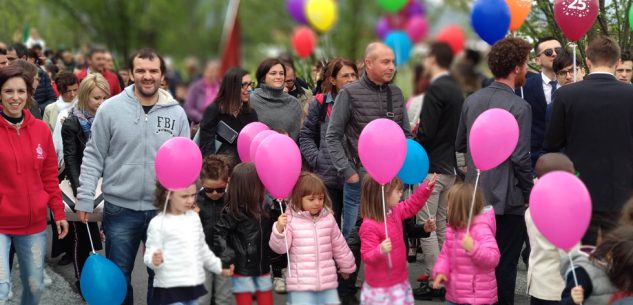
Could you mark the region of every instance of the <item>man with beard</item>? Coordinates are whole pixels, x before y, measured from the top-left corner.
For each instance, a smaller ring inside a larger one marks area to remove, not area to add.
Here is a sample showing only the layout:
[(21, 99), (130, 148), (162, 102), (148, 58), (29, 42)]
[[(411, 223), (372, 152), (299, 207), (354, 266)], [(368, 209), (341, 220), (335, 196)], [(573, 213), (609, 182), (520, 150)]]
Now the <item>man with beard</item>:
[(493, 206), (496, 216), (496, 238), (501, 256), (496, 269), (496, 278), (498, 290), (499, 304), (514, 304), (514, 295), (518, 261), (521, 251), (526, 230), (524, 215), (533, 183), (530, 156), (530, 140), (532, 113), (530, 105), (524, 100), (514, 94), (513, 88), (523, 85), (527, 69), (528, 54), (531, 48), (528, 42), (518, 38), (505, 38), (492, 46), (487, 63), (496, 80), (490, 86), (479, 90), (467, 98), (464, 102), (455, 145), (458, 152), (467, 152), (467, 169), (466, 182), (475, 183), (477, 172), (467, 145), (469, 132), (476, 118), (483, 112), (492, 108), (502, 108), (512, 113), (519, 125), (519, 138), (517, 146), (510, 157), (501, 164), (493, 169), (482, 172), (479, 183), (479, 189), (483, 192), (488, 204)]
[(118, 94), (122, 91), (120, 83), (117, 75), (110, 71), (106, 68), (107, 64), (107, 50), (100, 48), (93, 48), (88, 51), (87, 56), (88, 66), (77, 73), (77, 78), (79, 79), (79, 83), (88, 75), (92, 73), (101, 73), (108, 82), (110, 89), (110, 96), (112, 97)]
[[(106, 256), (121, 268), (128, 282), (127, 296), (123, 304), (134, 304), (133, 292), (130, 280), (140, 242), (146, 240), (147, 227), (156, 210), (153, 204), (156, 178), (154, 168), (154, 159), (159, 148), (166, 141), (175, 136), (189, 137), (190, 132), (186, 114), (176, 101), (165, 91), (159, 88), (166, 69), (164, 61), (153, 49), (140, 49), (130, 59), (131, 74), (136, 84), (126, 88), (123, 92), (111, 98), (100, 106), (91, 129), (91, 139), (86, 146), (80, 173), (80, 183), (76, 208), (79, 219), (86, 222), (89, 213), (93, 211), (93, 205), (96, 186), (99, 178), (103, 177), (102, 189), (105, 201), (103, 220), (103, 227), (106, 237)], [(148, 299), (147, 304), (151, 304), (153, 273), (148, 268), (149, 278)]]

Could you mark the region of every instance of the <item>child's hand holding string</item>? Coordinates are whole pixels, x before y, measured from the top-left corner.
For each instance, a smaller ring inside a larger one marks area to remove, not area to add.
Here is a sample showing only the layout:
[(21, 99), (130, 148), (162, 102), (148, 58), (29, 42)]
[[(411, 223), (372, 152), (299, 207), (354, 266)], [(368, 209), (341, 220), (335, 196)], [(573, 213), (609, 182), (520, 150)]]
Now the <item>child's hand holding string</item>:
[(571, 289), (571, 295), (572, 299), (575, 304), (582, 304), (584, 300), (584, 289), (581, 287), (583, 286), (577, 286)]
[(435, 173), (434, 173), (429, 180), (426, 186), (426, 189), (429, 190), (433, 189), (434, 185), (435, 186), (437, 178), (437, 174)]
[(436, 223), (434, 219), (430, 218), (424, 223), (424, 230), (426, 233), (430, 233), (435, 231), (436, 229)]
[(435, 277), (433, 284), (433, 289), (439, 289), (442, 283), (447, 281), (447, 277), (446, 275), (442, 273), (438, 273)]
[(283, 233), (285, 229), (285, 227), (287, 223), (287, 215), (286, 213), (282, 213), (278, 218), (276, 225), (276, 227), (279, 233)]
[(234, 273), (234, 268), (236, 267), (232, 264), (231, 264), (228, 269), (224, 269), (222, 270), (222, 274), (225, 276), (232, 276)]
[(387, 238), (380, 244), (380, 250), (382, 254), (386, 254), (390, 253), (392, 249), (392, 245), (390, 240), (391, 239)]
[(163, 255), (161, 250), (157, 250), (153, 253), (152, 258), (152, 264), (157, 267), (159, 266), (164, 262)]
[(463, 250), (464, 248), (467, 252), (471, 252), (473, 250), (475, 242), (474, 241), (470, 234), (467, 234), (464, 238), (461, 243)]

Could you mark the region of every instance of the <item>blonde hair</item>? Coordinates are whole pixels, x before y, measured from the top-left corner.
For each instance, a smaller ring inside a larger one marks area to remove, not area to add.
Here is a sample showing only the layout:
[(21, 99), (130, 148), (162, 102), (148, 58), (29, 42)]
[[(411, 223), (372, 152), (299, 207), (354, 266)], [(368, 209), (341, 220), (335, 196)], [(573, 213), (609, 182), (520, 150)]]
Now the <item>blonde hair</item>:
[(85, 112), (88, 108), (89, 98), (91, 93), (93, 89), (98, 88), (102, 90), (105, 93), (106, 97), (109, 97), (110, 91), (109, 85), (106, 79), (99, 73), (94, 73), (87, 76), (82, 80), (77, 96), (77, 109)]
[[(363, 180), (360, 203), (360, 209), (361, 217), (371, 219), (380, 222), (384, 221), (383, 212), (381, 185), (368, 175)], [(403, 184), (396, 176), (392, 181), (385, 185), (385, 198), (389, 197), (392, 192), (398, 189), (403, 189)]]
[(324, 195), (324, 207), (331, 211), (331, 201), (328, 195), (327, 189), (325, 185), (321, 179), (316, 175), (312, 173), (308, 172), (303, 172), (300, 176), (292, 191), (290, 199), (290, 205), (293, 210), (298, 212), (302, 210), (302, 198), (306, 196), (317, 195)]
[[(473, 184), (463, 183), (457, 183), (447, 191), (448, 213), (448, 223), (452, 228), (457, 229), (465, 228), (467, 225), (474, 188)], [(479, 214), (483, 209), (485, 204), (482, 192), (478, 190), (475, 197), (473, 212), (473, 216)]]

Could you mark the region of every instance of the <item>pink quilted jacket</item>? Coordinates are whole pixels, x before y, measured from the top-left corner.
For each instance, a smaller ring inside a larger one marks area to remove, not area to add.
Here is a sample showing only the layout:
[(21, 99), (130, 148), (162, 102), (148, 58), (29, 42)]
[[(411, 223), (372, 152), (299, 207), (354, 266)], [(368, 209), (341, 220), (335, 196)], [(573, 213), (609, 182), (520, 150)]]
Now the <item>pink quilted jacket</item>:
[(446, 288), (446, 300), (454, 303), (483, 304), (493, 304), (497, 302), (497, 286), (495, 274), (495, 269), (499, 262), (500, 254), (495, 238), (496, 230), (496, 224), (494, 211), (491, 207), (487, 207), (479, 215), (475, 216), (472, 222), (470, 233), (475, 242), (475, 246), (472, 252), (467, 252), (461, 247), (461, 242), (467, 232), (464, 228), (456, 231), (448, 225), (446, 238), (433, 270), (433, 277), (440, 273), (447, 275), (448, 280), (445, 284)]
[[(288, 209), (288, 223), (286, 227), (286, 237), (288, 242), (290, 262), (289, 271), (286, 278), (287, 291), (318, 291), (338, 288), (336, 263), (339, 268), (340, 272), (351, 273), (355, 271), (356, 267), (353, 255), (341, 233), (331, 212), (326, 209), (322, 210), (320, 216), (315, 219), (307, 212), (298, 212)], [(284, 234), (278, 232), (275, 221), (269, 243), (272, 250), (277, 253), (282, 254), (286, 252)]]

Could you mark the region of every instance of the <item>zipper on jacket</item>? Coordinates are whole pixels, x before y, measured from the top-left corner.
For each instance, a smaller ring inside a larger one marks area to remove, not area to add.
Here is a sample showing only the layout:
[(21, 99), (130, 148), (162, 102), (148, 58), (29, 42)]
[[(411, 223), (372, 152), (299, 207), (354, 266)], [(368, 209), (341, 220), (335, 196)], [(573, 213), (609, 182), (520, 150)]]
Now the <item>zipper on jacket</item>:
[[(143, 139), (144, 145), (143, 143), (144, 151), (144, 156), (147, 156), (148, 152), (147, 147), (148, 143), (147, 142), (147, 137), (148, 139), (147, 133), (148, 113), (145, 113), (145, 123), (143, 127)], [(146, 173), (147, 162), (143, 162), (143, 180), (142, 184), (143, 190), (140, 194), (139, 201), (142, 202), (143, 200), (144, 195), (145, 191), (145, 184), (146, 177), (145, 173)], [(138, 104), (140, 105), (142, 109), (142, 105)], [(144, 111), (144, 109), (141, 110)], [(151, 108), (150, 111), (151, 113)]]
[(20, 136), (20, 131), (22, 123), (18, 123), (13, 125), (15, 127), (17, 134), (17, 136)]
[(317, 291), (321, 290), (320, 268), (320, 253), (318, 237), (317, 223), (317, 219), (313, 218), (314, 228), (314, 235), (316, 250), (316, 261), (317, 287)]

